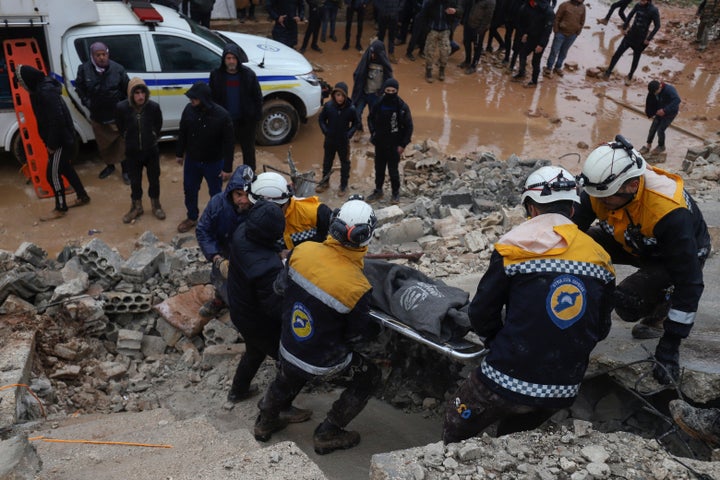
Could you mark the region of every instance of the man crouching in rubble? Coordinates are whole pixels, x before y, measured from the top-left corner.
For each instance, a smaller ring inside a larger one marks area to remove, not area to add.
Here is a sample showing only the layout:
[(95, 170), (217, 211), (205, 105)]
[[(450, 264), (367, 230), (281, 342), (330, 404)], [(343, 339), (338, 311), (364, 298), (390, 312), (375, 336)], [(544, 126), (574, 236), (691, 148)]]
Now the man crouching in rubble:
[(288, 423), (280, 414), (280, 410), (295, 398), (307, 381), (320, 377), (346, 386), (339, 399), (334, 402), (324, 421), (316, 429), (313, 436), (315, 452), (322, 455), (338, 449), (352, 448), (360, 442), (359, 432), (344, 430), (345, 426), (360, 413), (379, 383), (381, 376), (379, 369), (362, 355), (352, 350), (355, 344), (373, 337), (380, 332), (380, 327), (369, 315), (369, 302), (372, 287), (363, 272), (364, 258), (376, 225), (376, 219), (372, 208), (362, 200), (351, 199), (334, 212), (327, 239), (323, 243), (305, 242), (294, 248), (287, 260), (287, 267), (276, 283), (283, 283), (282, 330), (279, 352), (280, 366), (276, 377), (258, 404), (260, 412), (254, 427), (254, 436), (259, 441), (268, 441), (272, 434), (286, 427)]
[[(681, 177), (648, 165), (643, 158), (624, 137), (618, 135), (613, 142), (598, 147), (586, 159), (580, 179), (583, 183), (582, 202), (573, 219), (582, 231), (586, 231), (611, 255), (613, 263), (632, 265), (639, 268), (619, 284), (613, 298), (615, 313), (626, 322), (639, 322), (632, 328), (632, 336), (639, 339), (660, 338), (655, 353), (654, 377), (660, 384), (670, 384), (679, 378), (679, 348), (681, 341), (689, 335), (704, 287), (702, 269), (711, 249), (710, 237), (702, 213), (693, 199), (686, 191)], [(600, 225), (589, 227), (597, 217)]]
[(556, 411), (571, 405), (576, 397), (589, 360), (589, 354), (598, 342), (606, 337), (610, 330), (611, 298), (615, 283), (614, 271), (608, 254), (570, 220), (575, 202), (579, 202), (576, 183), (572, 175), (561, 167), (545, 166), (531, 174), (525, 184), (521, 200), (530, 219), (510, 231), (498, 241), (485, 274), (469, 307), (469, 317), (474, 330), (485, 339), (490, 352), (459, 388), (447, 406), (443, 430), (443, 442), (458, 442), (476, 435), (498, 420), (497, 436), (537, 428)]

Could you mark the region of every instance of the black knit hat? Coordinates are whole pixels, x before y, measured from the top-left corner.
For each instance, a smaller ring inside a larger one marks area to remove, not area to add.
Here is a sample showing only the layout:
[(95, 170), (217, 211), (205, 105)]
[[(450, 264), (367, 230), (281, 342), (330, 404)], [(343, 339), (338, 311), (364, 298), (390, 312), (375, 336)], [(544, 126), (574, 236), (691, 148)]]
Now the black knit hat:
[(383, 92), (386, 88), (391, 87), (399, 90), (399, 82), (394, 78), (389, 78), (383, 83), (382, 90), (383, 88)]
[(650, 81), (648, 85), (648, 92), (654, 94), (660, 86), (660, 82), (656, 80), (652, 80), (654, 81)]
[(33, 67), (26, 65), (18, 65), (16, 68), (16, 75), (21, 86), (30, 92), (35, 92), (41, 81), (45, 78), (45, 74), (41, 71)]

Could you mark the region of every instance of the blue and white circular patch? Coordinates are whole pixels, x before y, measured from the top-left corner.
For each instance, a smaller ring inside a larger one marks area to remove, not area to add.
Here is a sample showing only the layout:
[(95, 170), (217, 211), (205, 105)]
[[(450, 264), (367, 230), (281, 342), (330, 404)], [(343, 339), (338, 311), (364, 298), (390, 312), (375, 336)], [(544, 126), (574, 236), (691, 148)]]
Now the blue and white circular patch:
[(565, 329), (570, 327), (582, 317), (586, 308), (586, 288), (583, 282), (577, 277), (570, 275), (562, 275), (554, 280), (550, 287), (550, 290), (546, 300), (546, 309), (549, 316), (554, 323), (561, 329)]
[(314, 324), (312, 316), (307, 308), (301, 302), (296, 302), (293, 307), (291, 321), (291, 328), (294, 336), (297, 340), (302, 342), (310, 339), (314, 333)]
[(273, 52), (277, 52), (281, 50), (277, 47), (271, 45), (265, 44), (257, 44), (256, 46), (261, 50)]

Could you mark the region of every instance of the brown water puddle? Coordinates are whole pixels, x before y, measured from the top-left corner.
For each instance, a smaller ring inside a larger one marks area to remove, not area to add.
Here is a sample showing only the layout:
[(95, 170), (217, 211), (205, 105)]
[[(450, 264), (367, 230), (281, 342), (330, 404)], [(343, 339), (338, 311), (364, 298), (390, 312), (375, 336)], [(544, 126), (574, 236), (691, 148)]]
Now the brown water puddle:
[[(541, 78), (538, 88), (529, 89), (511, 81), (508, 73), (485, 57), (477, 74), (468, 76), (456, 66), (462, 59), (462, 51), (450, 58), (447, 81), (428, 84), (423, 80), (424, 64), (422, 60), (411, 62), (404, 57), (405, 46), (396, 47), (396, 55), (401, 62), (393, 67), (400, 84), (400, 96), (410, 105), (415, 125), (414, 143), (420, 143), (429, 138), (450, 154), (474, 151), (490, 151), (503, 160), (514, 154), (521, 157), (548, 158), (578, 173), (580, 166), (577, 155), (562, 156), (576, 151), (584, 159), (594, 146), (622, 133), (639, 147), (644, 143), (650, 123), (643, 113), (647, 82), (654, 78), (665, 78), (677, 87), (684, 101), (675, 124), (685, 132), (670, 128), (667, 140), (668, 168), (677, 169), (688, 147), (699, 144), (702, 138), (716, 140), (720, 125), (717, 108), (720, 92), (720, 79), (707, 64), (717, 46), (713, 44), (703, 55), (697, 54), (688, 40), (664, 37), (669, 18), (689, 21), (693, 10), (660, 7), (664, 25), (657, 37), (658, 41), (642, 59), (634, 83), (627, 88), (621, 79), (629, 69), (631, 58), (629, 53), (622, 58), (615, 71), (618, 76), (605, 81), (585, 77), (586, 69), (607, 64), (622, 35), (614, 23), (602, 28), (594, 20), (605, 13), (607, 6), (588, 5), (588, 23), (569, 53), (567, 61), (579, 64), (578, 72), (567, 72), (563, 78)], [(175, 227), (184, 217), (181, 169), (175, 164), (172, 145), (163, 146), (161, 200), (169, 218), (164, 221), (155, 220), (148, 212), (134, 224), (124, 225), (120, 219), (130, 206), (129, 191), (117, 174), (100, 181), (96, 176), (102, 168), (91, 145), (85, 148), (77, 167), (93, 201), (90, 205), (72, 210), (65, 218), (49, 223), (38, 223), (38, 217), (53, 207), (52, 200), (38, 200), (11, 158), (0, 157), (0, 248), (13, 251), (24, 241), (32, 241), (56, 255), (67, 242), (81, 244), (89, 240), (88, 232), (93, 229), (102, 231), (95, 234), (126, 255), (132, 250), (135, 239), (146, 230), (152, 230), (162, 241), (169, 241), (177, 234)], [(322, 43), (323, 54), (308, 50), (307, 58), (322, 70), (319, 74), (331, 84), (342, 81), (352, 85), (352, 74), (361, 54), (355, 50), (341, 51), (341, 43)], [(315, 117), (299, 130), (291, 145), (293, 157), (300, 171), (314, 170), (320, 175), (323, 139)], [(368, 194), (372, 187), (373, 163), (366, 134), (358, 143), (353, 142), (351, 191)], [(287, 171), (286, 159), (289, 145), (258, 149), (258, 163)], [(336, 174), (331, 181), (332, 188), (320, 197), (334, 207), (343, 201), (334, 194), (339, 180)], [(264, 34), (269, 30), (266, 23), (241, 24), (243, 30)], [(203, 185), (200, 198), (201, 207), (208, 201), (207, 191)], [(587, 144), (589, 149), (578, 148), (580, 142)]]

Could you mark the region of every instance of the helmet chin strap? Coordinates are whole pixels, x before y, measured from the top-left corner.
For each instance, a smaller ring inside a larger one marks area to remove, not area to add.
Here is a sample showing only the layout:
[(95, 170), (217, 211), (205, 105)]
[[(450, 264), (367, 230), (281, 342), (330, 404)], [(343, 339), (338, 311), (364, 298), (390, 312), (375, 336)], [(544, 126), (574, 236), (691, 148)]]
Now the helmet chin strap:
[(620, 206), (615, 209), (617, 209), (625, 207), (627, 205), (635, 198), (636, 192), (631, 193), (627, 192), (622, 193), (618, 192), (614, 196), (622, 198), (626, 200), (627, 201)]

